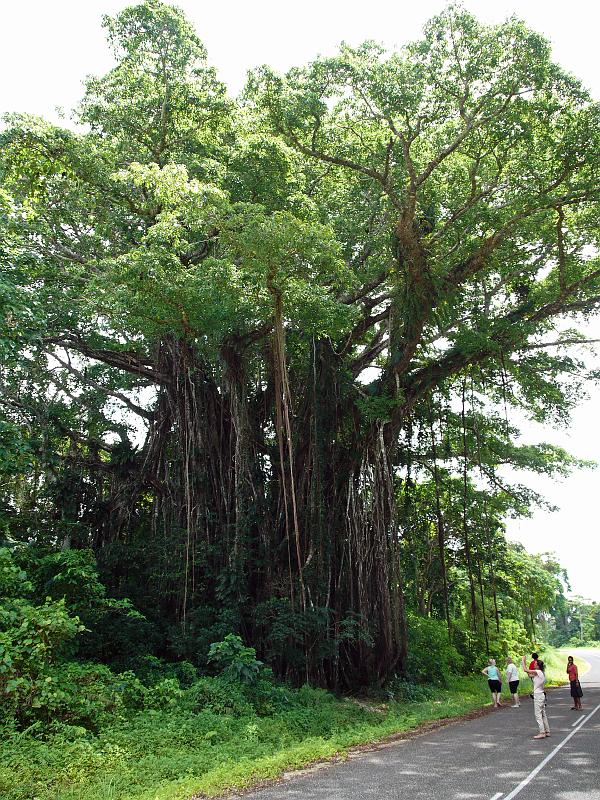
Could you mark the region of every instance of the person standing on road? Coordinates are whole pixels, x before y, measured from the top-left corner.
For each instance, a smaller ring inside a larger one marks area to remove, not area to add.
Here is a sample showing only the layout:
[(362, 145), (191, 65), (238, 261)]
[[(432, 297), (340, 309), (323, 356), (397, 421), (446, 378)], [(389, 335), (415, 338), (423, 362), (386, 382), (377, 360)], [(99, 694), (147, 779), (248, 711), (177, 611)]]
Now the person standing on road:
[(569, 677), (570, 685), (570, 693), (574, 704), (571, 708), (571, 710), (578, 710), (582, 709), (581, 698), (583, 694), (578, 677), (578, 669), (574, 662), (573, 656), (569, 656), (566, 670)]
[(536, 668), (536, 664), (539, 657), (538, 653), (534, 651), (531, 655), (531, 659), (532, 659), (529, 666), (529, 670), (535, 670)]
[[(531, 659), (529, 666), (529, 670), (535, 670), (536, 668), (538, 657), (539, 657), (537, 652), (533, 652), (531, 655)], [(533, 692), (531, 692), (530, 696), (533, 700)]]
[(488, 679), (488, 684), (492, 695), (494, 708), (500, 707), (501, 703), (501, 680), (500, 673), (496, 665), (495, 659), (491, 658), (488, 661), (488, 666), (481, 671)]
[(541, 659), (537, 659), (535, 669), (528, 669), (525, 660), (525, 656), (522, 656), (522, 662), (523, 670), (532, 678), (534, 690), (533, 692), (534, 712), (535, 718), (540, 732), (532, 738), (537, 739), (541, 739), (550, 736), (550, 730), (545, 705), (545, 693), (544, 689), (545, 683), (544, 663)]
[(506, 661), (506, 670), (505, 674), (513, 701), (512, 707), (516, 708), (520, 707), (520, 703), (519, 699), (518, 690), (519, 683), (518, 670), (511, 657), (508, 657)]

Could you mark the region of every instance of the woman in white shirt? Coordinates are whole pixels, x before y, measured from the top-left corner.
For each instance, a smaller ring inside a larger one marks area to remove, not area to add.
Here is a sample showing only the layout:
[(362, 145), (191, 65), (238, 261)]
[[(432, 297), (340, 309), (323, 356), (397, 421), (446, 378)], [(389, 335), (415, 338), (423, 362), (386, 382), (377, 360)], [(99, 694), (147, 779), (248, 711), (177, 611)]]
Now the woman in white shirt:
[(542, 660), (538, 659), (536, 663), (536, 669), (527, 669), (525, 658), (523, 655), (522, 660), (523, 670), (532, 678), (534, 687), (533, 696), (535, 718), (540, 732), (532, 738), (537, 739), (541, 739), (550, 736), (550, 731), (545, 708), (545, 696), (544, 687), (545, 683), (544, 664)]
[(519, 679), (517, 667), (514, 663), (512, 658), (508, 657), (506, 661), (506, 669), (505, 673), (506, 677), (512, 697), (513, 703), (511, 707), (516, 708), (520, 707), (519, 695), (518, 693)]

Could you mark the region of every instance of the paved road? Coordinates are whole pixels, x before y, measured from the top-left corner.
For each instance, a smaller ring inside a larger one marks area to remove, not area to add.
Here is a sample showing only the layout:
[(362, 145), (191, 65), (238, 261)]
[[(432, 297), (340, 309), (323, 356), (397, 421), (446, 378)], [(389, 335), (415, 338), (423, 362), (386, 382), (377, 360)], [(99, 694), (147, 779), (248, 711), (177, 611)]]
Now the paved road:
[(537, 731), (530, 699), (523, 700), (520, 709), (504, 708), (491, 714), (471, 721), (453, 724), (434, 732), (309, 773), (294, 777), (278, 785), (245, 796), (254, 800), (511, 800), (517, 797), (521, 800), (600, 800), (600, 651), (582, 652), (593, 667), (581, 681), (584, 691), (583, 712), (571, 711), (568, 687), (554, 690), (548, 694), (548, 712), (552, 736), (535, 742), (531, 737)]

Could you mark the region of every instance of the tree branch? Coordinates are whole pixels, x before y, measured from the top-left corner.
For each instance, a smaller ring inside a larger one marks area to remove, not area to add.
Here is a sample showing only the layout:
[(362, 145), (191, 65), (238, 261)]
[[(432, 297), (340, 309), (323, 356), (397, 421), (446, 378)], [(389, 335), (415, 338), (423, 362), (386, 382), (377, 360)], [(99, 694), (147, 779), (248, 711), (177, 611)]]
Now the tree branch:
[(63, 336), (46, 337), (41, 341), (45, 344), (55, 344), (80, 353), (88, 358), (99, 361), (122, 370), (145, 377), (153, 383), (166, 385), (170, 383), (169, 377), (153, 369), (151, 361), (143, 358), (133, 351), (118, 351), (101, 348), (95, 348), (89, 345), (80, 338), (74, 335), (66, 334)]
[(150, 421), (154, 419), (154, 415), (150, 412), (133, 402), (125, 395), (118, 391), (112, 390), (100, 384), (93, 380), (88, 376), (84, 376), (80, 371), (76, 369), (68, 362), (63, 360), (54, 351), (45, 351), (63, 367), (69, 371), (69, 373), (77, 377), (84, 386), (88, 385), (106, 394), (116, 398), (123, 403), (134, 413)]

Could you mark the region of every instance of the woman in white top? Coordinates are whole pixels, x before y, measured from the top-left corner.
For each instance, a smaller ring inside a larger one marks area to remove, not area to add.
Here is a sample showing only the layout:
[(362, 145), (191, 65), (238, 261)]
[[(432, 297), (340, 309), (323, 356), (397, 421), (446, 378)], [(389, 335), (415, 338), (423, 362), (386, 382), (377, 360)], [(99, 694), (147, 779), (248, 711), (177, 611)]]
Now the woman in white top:
[(514, 663), (512, 658), (508, 657), (506, 661), (506, 669), (505, 674), (513, 700), (512, 708), (516, 708), (520, 707), (519, 695), (518, 693), (519, 679), (517, 667)]
[(532, 738), (537, 739), (541, 739), (550, 736), (550, 731), (545, 708), (545, 696), (544, 687), (545, 683), (544, 664), (542, 660), (538, 659), (536, 663), (536, 669), (527, 669), (525, 658), (523, 655), (522, 660), (522, 664), (524, 671), (533, 679), (533, 697), (535, 718), (540, 732)]

